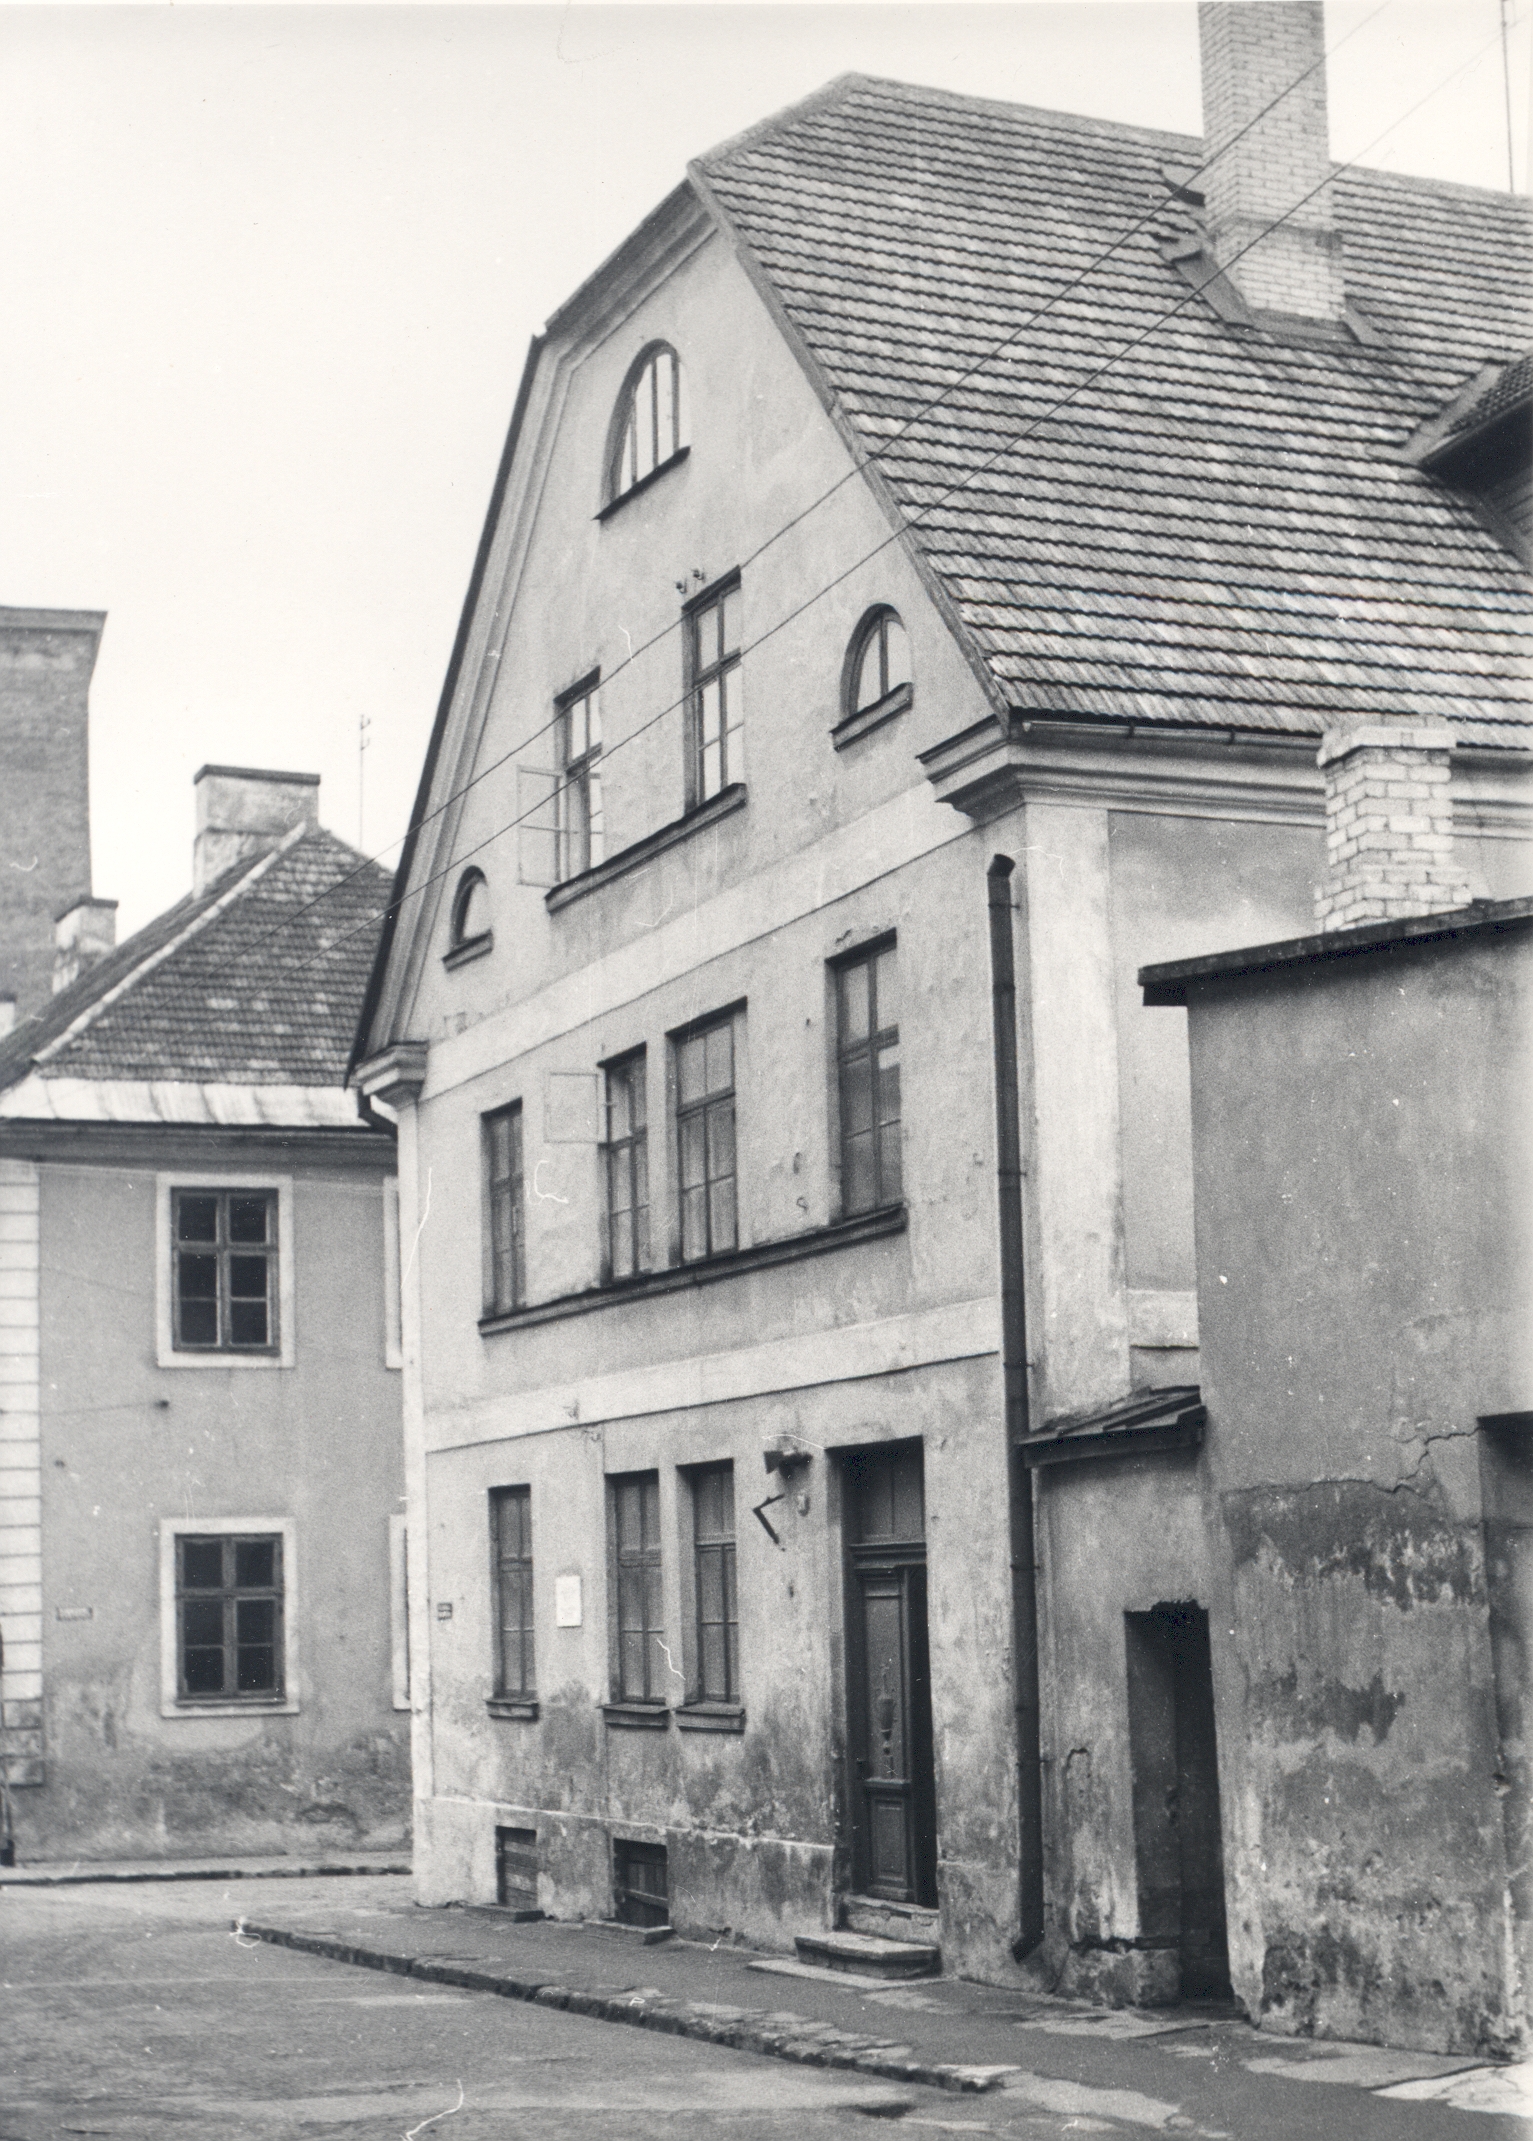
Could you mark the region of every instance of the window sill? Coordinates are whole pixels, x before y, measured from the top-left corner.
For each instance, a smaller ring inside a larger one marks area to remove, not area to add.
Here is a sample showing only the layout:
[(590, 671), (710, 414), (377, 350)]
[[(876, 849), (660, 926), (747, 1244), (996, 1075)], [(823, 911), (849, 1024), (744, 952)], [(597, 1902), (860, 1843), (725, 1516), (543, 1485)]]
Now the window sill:
[(534, 1697), (491, 1696), (486, 1699), (486, 1708), (491, 1717), (519, 1721), (536, 1721), (540, 1714), (538, 1700)]
[(482, 1317), (478, 1326), (482, 1336), (491, 1336), (633, 1301), (681, 1291), (750, 1272), (806, 1259), (906, 1231), (907, 1209), (901, 1204), (885, 1207), (800, 1234), (714, 1256), (709, 1259), (636, 1275), (604, 1286)]
[(671, 1713), (664, 1703), (630, 1700), (606, 1702), (601, 1705), (608, 1728), (662, 1731), (668, 1729)]
[(300, 1711), (296, 1698), (280, 1697), (266, 1698), (216, 1698), (206, 1699), (179, 1697), (161, 1705), (161, 1717), (189, 1718), (198, 1716), (225, 1717), (260, 1715), (296, 1715)]
[(449, 970), (454, 970), (488, 954), (493, 949), (493, 932), (486, 932), (452, 947), (443, 956), (443, 966)]
[(657, 482), (666, 474), (687, 460), (691, 447), (684, 445), (646, 475), (602, 507), (595, 516), (598, 522), (605, 522)]
[(846, 717), (831, 729), (830, 736), (835, 749), (842, 750), (907, 710), (913, 702), (913, 686), (908, 681), (896, 687), (874, 703)]
[(677, 1728), (684, 1731), (732, 1734), (743, 1734), (746, 1716), (743, 1706), (726, 1704), (699, 1704), (678, 1708), (674, 1714)]
[(719, 794), (591, 868), (550, 888), (545, 894), (545, 904), (549, 912), (555, 912), (637, 868), (745, 806), (748, 790), (743, 781), (724, 788)]

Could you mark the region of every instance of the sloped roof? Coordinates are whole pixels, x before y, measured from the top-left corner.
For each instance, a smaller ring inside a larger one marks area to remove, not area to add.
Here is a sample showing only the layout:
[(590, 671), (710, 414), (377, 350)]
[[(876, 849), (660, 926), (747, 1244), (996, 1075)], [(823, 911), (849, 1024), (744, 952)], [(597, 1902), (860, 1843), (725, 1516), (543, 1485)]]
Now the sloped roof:
[[(1505, 194), (1364, 170), (1341, 171), (1335, 186), (1349, 296), (1387, 339), (1381, 348), (1289, 342), (1221, 321), (1162, 258), (1161, 242), (1189, 229), (1195, 210), (1172, 196), (1161, 166), (1198, 162), (1202, 147), (1190, 138), (851, 76), (693, 166), (883, 478), (1008, 704), (1033, 715), (1316, 733), (1338, 715), (1387, 711), (1450, 717), (1465, 741), (1527, 743), (1528, 597), (1520, 566), (1446, 489), (1397, 457), (1402, 444), (1488, 361), (1512, 359), (1531, 342), (1528, 203)], [(1149, 220), (1100, 264), (1097, 259), (1149, 212)]]
[(0, 1090), (31, 1074), (54, 1081), (184, 1082), (259, 1087), (341, 1087), (379, 932), (390, 879), (324, 828), (288, 835), (272, 853), (235, 866), (200, 896), (187, 896), (108, 955), (0, 1044)]
[(1485, 426), (1520, 407), (1525, 408), (1533, 391), (1533, 354), (1526, 354), (1507, 366), (1493, 382), (1456, 417), (1451, 427), (1454, 433)]

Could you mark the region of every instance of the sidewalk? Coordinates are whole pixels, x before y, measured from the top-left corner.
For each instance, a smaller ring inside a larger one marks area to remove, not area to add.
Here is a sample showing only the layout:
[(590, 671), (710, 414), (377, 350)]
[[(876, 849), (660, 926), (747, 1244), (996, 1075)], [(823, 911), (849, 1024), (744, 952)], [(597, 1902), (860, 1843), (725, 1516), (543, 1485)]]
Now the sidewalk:
[(302, 1879), (335, 1875), (410, 1875), (412, 1868), (407, 1852), (359, 1853), (329, 1856), (322, 1853), (303, 1859), (283, 1856), (247, 1857), (212, 1856), (200, 1859), (81, 1860), (41, 1862), (19, 1867), (0, 1867), (0, 1887), (48, 1887), (115, 1882), (130, 1882), (291, 1878)]
[[(1213, 2009), (1113, 2011), (942, 1978), (900, 1984), (811, 1968), (781, 1957), (669, 1938), (652, 1945), (640, 1933), (606, 1923), (517, 1923), (506, 1912), (474, 1907), (421, 1908), (381, 1884), (288, 1908), (263, 1895), (259, 1915), (235, 1921), (239, 1933), (308, 1954), (774, 2056), (974, 2096), (1004, 2093), (1010, 2104), (1122, 2120), (1159, 2131), (1266, 2132), (1331, 2141), (1343, 2121), (1350, 2141), (1428, 2131), (1406, 2104), (1504, 2115), (1519, 2135), (1533, 2109), (1533, 2071), (1476, 2060), (1270, 2036)], [(1476, 2125), (1475, 2141), (1499, 2130)]]

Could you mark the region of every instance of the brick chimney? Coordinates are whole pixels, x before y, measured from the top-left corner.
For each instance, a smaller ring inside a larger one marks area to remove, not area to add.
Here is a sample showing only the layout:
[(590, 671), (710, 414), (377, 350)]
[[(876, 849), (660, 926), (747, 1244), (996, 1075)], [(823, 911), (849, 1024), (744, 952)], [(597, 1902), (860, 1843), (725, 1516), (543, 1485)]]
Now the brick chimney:
[(1317, 920), (1324, 931), (1451, 910), (1469, 903), (1470, 887), (1454, 862), (1450, 773), (1451, 731), (1445, 722), (1381, 716), (1340, 726), (1326, 733), (1317, 758), (1325, 783), (1326, 880), (1316, 891)]
[(1200, 179), (1212, 252), (1253, 312), (1339, 322), (1344, 306), (1340, 238), (1334, 218), (1325, 78), (1322, 0), (1205, 0), (1199, 7), (1205, 168)]
[(234, 865), (270, 851), (293, 826), (317, 827), (319, 775), (206, 765), (193, 777), (196, 802), (193, 891), (198, 896)]
[(54, 926), (55, 946), (52, 985), (53, 993), (60, 992), (114, 948), (117, 901), (86, 897), (75, 901), (56, 918)]

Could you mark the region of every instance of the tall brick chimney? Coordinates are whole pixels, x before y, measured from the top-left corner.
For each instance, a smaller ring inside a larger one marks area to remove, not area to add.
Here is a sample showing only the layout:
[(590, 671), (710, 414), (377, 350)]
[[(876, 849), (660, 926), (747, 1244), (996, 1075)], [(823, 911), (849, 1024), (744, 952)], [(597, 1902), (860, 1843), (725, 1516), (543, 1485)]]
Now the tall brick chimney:
[(1344, 306), (1340, 238), (1334, 218), (1324, 63), (1324, 15), (1319, 0), (1203, 0), (1199, 7), (1205, 169), (1200, 179), (1213, 255), (1253, 312), (1339, 322)]
[(1317, 919), (1323, 931), (1450, 910), (1468, 904), (1471, 889), (1454, 862), (1450, 776), (1451, 731), (1445, 722), (1382, 716), (1339, 726), (1325, 734), (1318, 756), (1325, 783), (1326, 879), (1317, 890)]
[(235, 864), (271, 850), (294, 825), (317, 826), (319, 775), (210, 765), (206, 765), (193, 777), (196, 802), (193, 891), (198, 896)]

